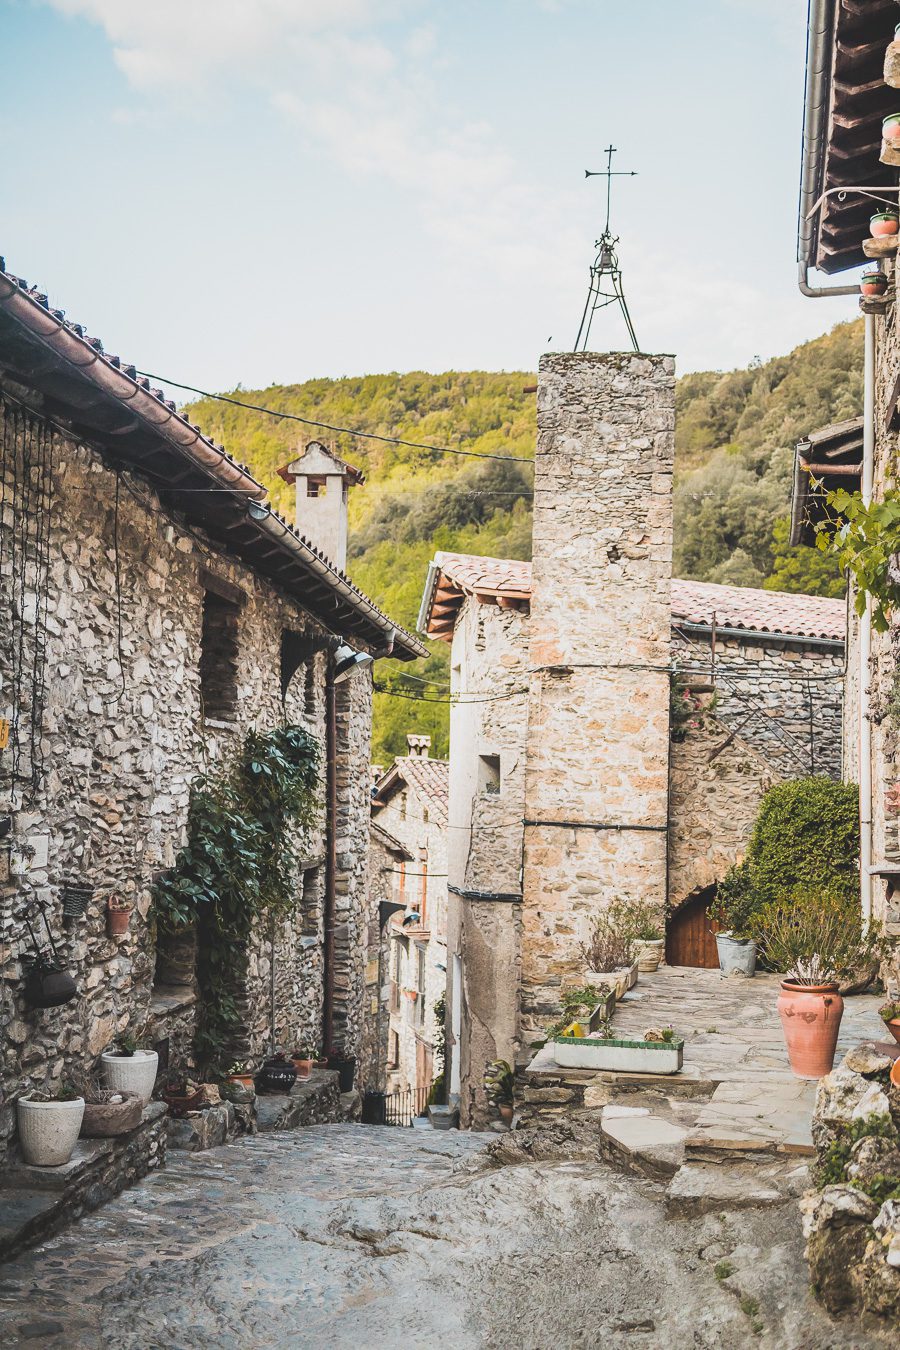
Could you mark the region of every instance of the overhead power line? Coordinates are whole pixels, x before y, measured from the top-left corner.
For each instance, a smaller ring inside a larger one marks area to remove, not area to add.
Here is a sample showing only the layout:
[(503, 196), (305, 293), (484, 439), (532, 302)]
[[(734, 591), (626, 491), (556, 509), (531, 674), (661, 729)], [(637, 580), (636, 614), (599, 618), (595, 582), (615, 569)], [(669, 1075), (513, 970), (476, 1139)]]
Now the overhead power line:
[(429, 445), (400, 438), (365, 432), (277, 410), (201, 389), (197, 387), (149, 372), (138, 370), (137, 374), (170, 386), (197, 394), (205, 398), (222, 402), (267, 415), (279, 420), (288, 420), (358, 438), (373, 440), (383, 443), (418, 449), (436, 453), (505, 461), (512, 461), (533, 464), (533, 460), (523, 456), (505, 455), (487, 452), (480, 452), (450, 447)]

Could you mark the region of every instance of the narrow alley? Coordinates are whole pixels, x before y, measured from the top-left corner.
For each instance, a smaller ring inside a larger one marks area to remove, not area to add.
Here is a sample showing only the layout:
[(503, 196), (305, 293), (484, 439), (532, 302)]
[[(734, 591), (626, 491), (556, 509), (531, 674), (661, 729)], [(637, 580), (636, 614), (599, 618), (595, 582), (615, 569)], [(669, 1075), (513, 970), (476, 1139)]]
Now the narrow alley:
[[(0, 1287), (0, 1343), (84, 1349), (178, 1347), (436, 1346), (610, 1347), (645, 1346), (819, 1350), (834, 1344), (833, 1325), (804, 1290), (802, 1241), (792, 1205), (674, 1222), (665, 1218), (662, 1187), (588, 1160), (534, 1162), (498, 1168), (490, 1165), (491, 1135), (331, 1124), (278, 1135), (258, 1135), (199, 1155), (175, 1154), (167, 1166), (61, 1234), (5, 1266)], [(882, 1343), (857, 1338), (857, 1348)]]

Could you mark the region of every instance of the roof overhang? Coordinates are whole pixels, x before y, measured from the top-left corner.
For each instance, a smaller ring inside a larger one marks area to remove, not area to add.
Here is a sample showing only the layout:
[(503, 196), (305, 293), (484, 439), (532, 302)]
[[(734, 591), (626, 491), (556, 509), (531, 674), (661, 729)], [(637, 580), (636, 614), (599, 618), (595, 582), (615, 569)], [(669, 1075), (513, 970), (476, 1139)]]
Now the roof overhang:
[[(866, 262), (861, 243), (868, 235), (868, 219), (877, 206), (870, 195), (849, 189), (893, 189), (885, 195), (896, 202), (896, 170), (880, 162), (881, 119), (900, 108), (900, 93), (883, 82), (884, 55), (900, 16), (895, 0), (809, 0), (804, 136), (798, 228), (798, 254), (802, 279), (810, 266), (826, 273), (839, 272)], [(825, 193), (829, 194), (818, 211), (815, 205)]]
[(0, 259), (0, 389), (37, 414), (52, 419), (65, 433), (97, 450), (109, 464), (144, 475), (169, 515), (200, 526), (212, 540), (280, 589), (331, 632), (383, 652), (393, 644), (390, 654), (405, 661), (427, 656), (425, 644), (399, 627), (265, 502), (266, 488), (195, 426), (130, 366), (105, 353), (99, 340), (87, 337), (80, 326), (67, 322), (62, 311), (51, 309), (46, 297), (7, 272)]
[(816, 524), (826, 518), (826, 493), (842, 487), (852, 492), (858, 489), (861, 475), (863, 450), (863, 417), (858, 417), (827, 426), (799, 441), (795, 447), (790, 542), (791, 546), (815, 544)]

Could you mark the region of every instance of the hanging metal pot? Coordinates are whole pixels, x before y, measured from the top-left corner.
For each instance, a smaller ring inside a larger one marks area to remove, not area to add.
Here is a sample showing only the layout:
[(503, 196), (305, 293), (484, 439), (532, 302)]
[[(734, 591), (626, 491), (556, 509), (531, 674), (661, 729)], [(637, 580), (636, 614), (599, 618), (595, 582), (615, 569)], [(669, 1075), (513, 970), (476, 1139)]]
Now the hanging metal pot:
[(38, 954), (33, 960), (26, 975), (24, 991), (26, 1002), (33, 1008), (49, 1008), (63, 1005), (76, 997), (78, 993), (76, 983), (72, 976), (53, 960), (42, 954)]

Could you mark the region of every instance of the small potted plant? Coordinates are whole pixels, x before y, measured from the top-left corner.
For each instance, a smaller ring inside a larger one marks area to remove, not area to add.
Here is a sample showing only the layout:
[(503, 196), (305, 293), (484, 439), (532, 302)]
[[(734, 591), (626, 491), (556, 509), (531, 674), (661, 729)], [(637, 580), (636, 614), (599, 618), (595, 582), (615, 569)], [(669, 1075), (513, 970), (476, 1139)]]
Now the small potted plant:
[(750, 978), (755, 974), (757, 958), (757, 945), (752, 928), (756, 905), (748, 869), (742, 864), (730, 869), (718, 886), (716, 896), (708, 911), (709, 920), (719, 925), (715, 937), (720, 969), (724, 975), (738, 975)]
[(202, 1097), (198, 1084), (190, 1079), (184, 1072), (174, 1071), (167, 1076), (160, 1096), (169, 1109), (169, 1114), (174, 1118), (183, 1118), (191, 1110), (200, 1109)]
[(585, 983), (601, 988), (613, 988), (618, 1000), (635, 984), (638, 972), (632, 926), (628, 902), (616, 897), (592, 922), (588, 940), (579, 945), (586, 966)]
[(879, 1009), (879, 1015), (895, 1040), (900, 1044), (900, 999), (886, 1002)]
[(489, 1101), (498, 1109), (501, 1119), (508, 1124), (512, 1122), (514, 1110), (514, 1071), (507, 1061), (499, 1059), (488, 1063), (484, 1073), (484, 1084)]
[(870, 234), (872, 238), (886, 237), (896, 235), (900, 229), (900, 214), (896, 208), (890, 207), (884, 207), (870, 217)]
[(25, 1163), (41, 1167), (58, 1167), (69, 1162), (79, 1135), (85, 1108), (85, 1101), (71, 1086), (63, 1085), (53, 1094), (35, 1090), (17, 1101), (17, 1119), (20, 1144)]
[(880, 297), (886, 293), (888, 285), (888, 279), (886, 274), (879, 266), (866, 267), (861, 276), (860, 283), (860, 294), (865, 297)]
[(308, 1081), (311, 1073), (314, 1056), (314, 1051), (310, 1048), (302, 1046), (291, 1053), (291, 1060), (296, 1070), (298, 1083)]
[(108, 898), (107, 905), (107, 932), (110, 937), (122, 936), (127, 933), (129, 924), (132, 907), (131, 902), (121, 897), (113, 895)]
[(248, 1066), (246, 1062), (235, 1062), (230, 1068), (227, 1075), (227, 1081), (252, 1091), (254, 1088), (254, 1073)]
[(114, 1091), (133, 1092), (139, 1095), (145, 1106), (151, 1099), (158, 1069), (158, 1053), (141, 1047), (139, 1033), (125, 1033), (119, 1037), (113, 1049), (104, 1051), (100, 1058), (106, 1086)]
[(115, 1091), (104, 1087), (97, 1081), (92, 1080), (84, 1089), (84, 1114), (80, 1131), (81, 1137), (90, 1138), (116, 1137), (136, 1129), (140, 1123), (144, 1104), (136, 1092)]
[(629, 905), (624, 916), (626, 932), (630, 939), (633, 954), (638, 964), (638, 971), (642, 973), (655, 973), (664, 957), (665, 938), (662, 918), (658, 907), (646, 902), (638, 901)]

